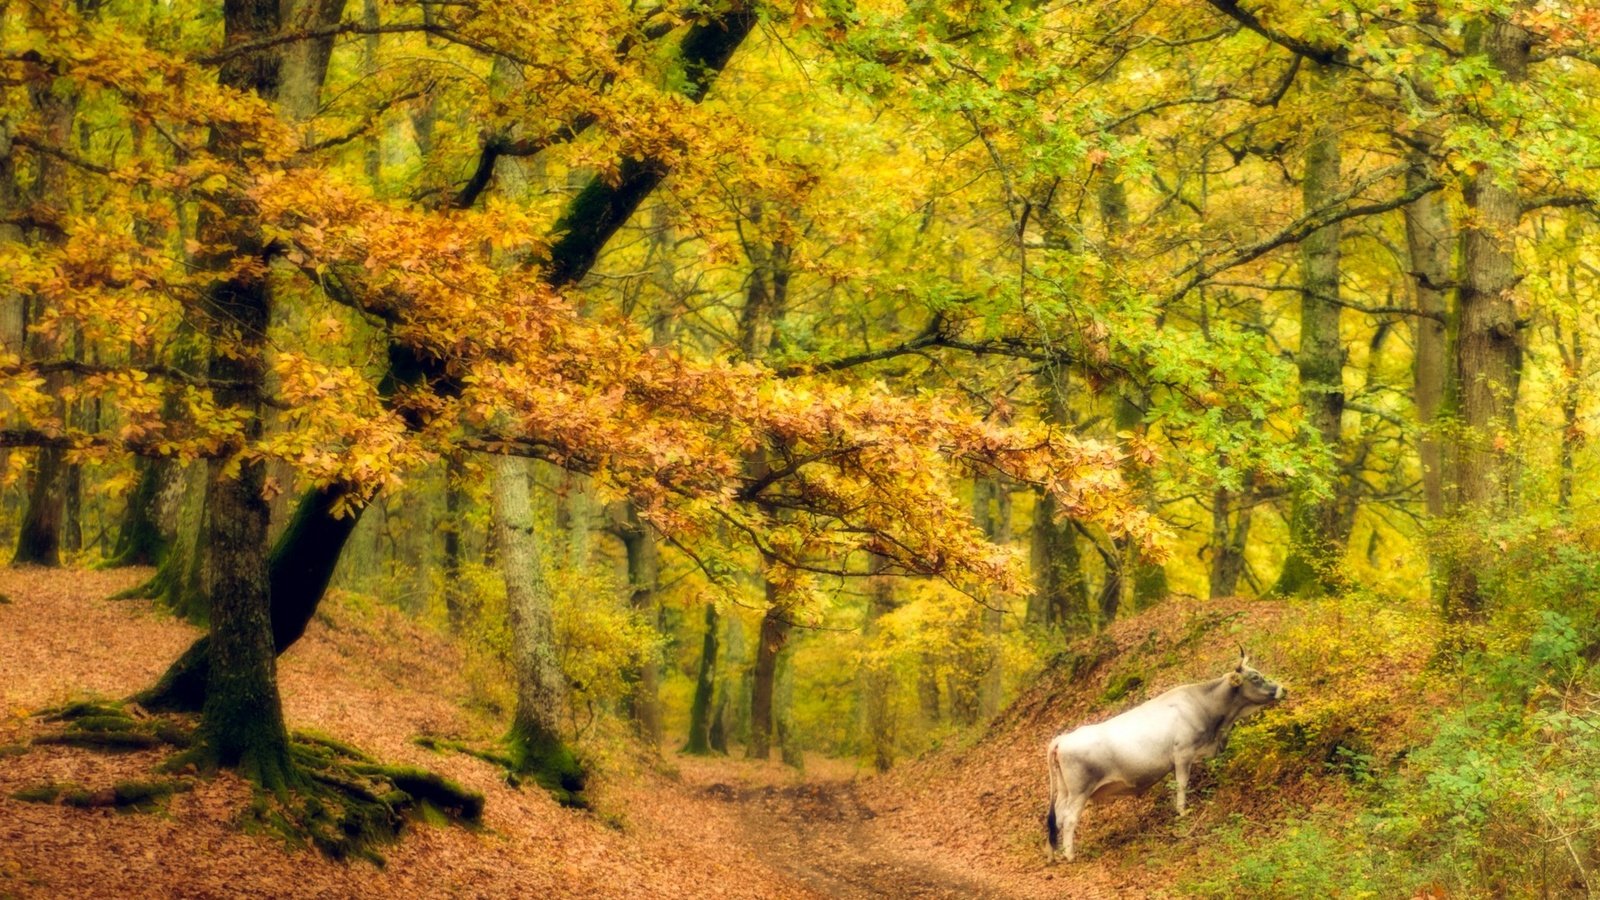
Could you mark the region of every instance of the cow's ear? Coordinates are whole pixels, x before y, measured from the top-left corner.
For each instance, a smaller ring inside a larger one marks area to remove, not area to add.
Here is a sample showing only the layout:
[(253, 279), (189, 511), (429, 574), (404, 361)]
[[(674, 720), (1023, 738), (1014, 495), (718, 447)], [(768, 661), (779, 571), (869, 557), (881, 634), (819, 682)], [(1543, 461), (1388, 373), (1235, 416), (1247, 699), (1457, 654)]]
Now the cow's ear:
[(1243, 681), (1242, 675), (1237, 671), (1230, 674), (1229, 679), (1230, 684), (1235, 687), (1242, 685)]

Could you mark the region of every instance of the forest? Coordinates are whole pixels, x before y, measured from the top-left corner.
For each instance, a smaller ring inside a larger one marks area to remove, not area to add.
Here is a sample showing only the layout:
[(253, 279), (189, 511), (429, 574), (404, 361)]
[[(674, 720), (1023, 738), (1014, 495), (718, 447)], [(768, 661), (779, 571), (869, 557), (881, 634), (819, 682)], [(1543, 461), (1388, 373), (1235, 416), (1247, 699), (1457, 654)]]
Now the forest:
[[(1600, 499), (1595, 342), (1600, 341), (1600, 3), (1579, 0), (0, 0), (0, 547), (0, 896), (1077, 897), (1580, 897), (1600, 894)], [(1071, 861), (1047, 849), (1051, 738), (1193, 683), (1240, 677), (1242, 653), (1288, 697), (1213, 735), (1217, 757), (1156, 788), (1088, 805)]]

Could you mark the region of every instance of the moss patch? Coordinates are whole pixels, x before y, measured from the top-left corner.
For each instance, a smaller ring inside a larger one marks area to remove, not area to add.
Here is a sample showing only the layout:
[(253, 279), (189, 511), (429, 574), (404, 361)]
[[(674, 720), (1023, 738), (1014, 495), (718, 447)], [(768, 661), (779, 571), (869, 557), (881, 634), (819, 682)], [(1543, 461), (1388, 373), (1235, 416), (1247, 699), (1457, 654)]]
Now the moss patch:
[(1117, 702), (1143, 687), (1146, 682), (1145, 676), (1140, 672), (1126, 672), (1112, 675), (1099, 701), (1104, 705), (1109, 705)]
[(192, 790), (192, 782), (182, 779), (125, 780), (104, 788), (90, 788), (75, 782), (47, 782), (17, 791), (11, 796), (19, 801), (70, 806), (80, 808), (111, 808), (134, 811), (152, 811), (160, 807), (175, 793)]
[(123, 705), (97, 700), (80, 700), (43, 711), (40, 715), (48, 721), (65, 724), (64, 730), (35, 736), (32, 742), (37, 745), (65, 745), (107, 750), (142, 750), (164, 745), (187, 747), (192, 744), (192, 730), (168, 719), (146, 715), (135, 717)]

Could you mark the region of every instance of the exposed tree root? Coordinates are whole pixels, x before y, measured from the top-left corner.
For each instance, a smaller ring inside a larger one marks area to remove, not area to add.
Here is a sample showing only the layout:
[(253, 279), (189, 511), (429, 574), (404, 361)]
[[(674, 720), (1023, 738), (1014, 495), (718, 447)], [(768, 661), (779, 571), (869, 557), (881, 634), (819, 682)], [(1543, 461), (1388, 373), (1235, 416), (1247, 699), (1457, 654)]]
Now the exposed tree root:
[(66, 745), (108, 750), (142, 750), (164, 745), (187, 749), (193, 742), (192, 730), (174, 721), (145, 714), (136, 707), (132, 709), (141, 714), (137, 716), (122, 706), (98, 701), (76, 701), (60, 707), (48, 709), (41, 713), (48, 721), (65, 723), (63, 731), (36, 736), (32, 742), (37, 745)]
[(91, 789), (74, 782), (48, 782), (15, 792), (12, 796), (19, 801), (70, 806), (81, 808), (115, 808), (121, 810), (147, 812), (157, 810), (175, 793), (192, 790), (193, 782), (186, 779), (153, 779), (118, 782), (106, 788)]
[[(289, 764), (284, 771), (255, 771), (243, 760), (237, 771), (259, 789), (244, 816), (245, 827), (262, 829), (298, 846), (312, 846), (334, 858), (360, 857), (381, 865), (383, 860), (374, 848), (397, 839), (408, 820), (475, 823), (481, 819), (485, 798), (437, 774), (415, 767), (383, 765), (358, 749), (324, 734), (298, 733), (291, 737)], [(79, 701), (42, 712), (47, 721), (65, 723), (63, 730), (34, 737), (34, 745), (71, 745), (103, 750), (141, 750), (170, 745), (183, 751), (161, 762), (156, 771), (169, 777), (124, 782), (98, 789), (72, 783), (48, 783), (26, 788), (13, 796), (19, 800), (89, 808), (104, 807), (132, 810), (155, 810), (174, 792), (192, 789), (194, 776), (211, 774), (219, 769), (214, 755), (204, 743), (197, 743), (191, 715), (152, 716), (137, 705), (124, 706), (98, 701)]]
[(459, 741), (424, 735), (413, 739), (417, 745), (436, 752), (453, 751), (488, 762), (503, 769), (507, 784), (516, 788), (530, 780), (546, 790), (561, 804), (570, 808), (587, 809), (589, 805), (582, 795), (587, 774), (568, 747), (557, 743), (545, 747), (542, 752), (535, 752), (520, 745), (513, 739), (507, 753), (481, 749)]
[(507, 783), (513, 787), (519, 787), (522, 780), (516, 770), (516, 762), (508, 755), (475, 747), (464, 742), (450, 739), (427, 735), (420, 735), (413, 738), (413, 743), (425, 749), (438, 753), (452, 751), (487, 762), (503, 769)]

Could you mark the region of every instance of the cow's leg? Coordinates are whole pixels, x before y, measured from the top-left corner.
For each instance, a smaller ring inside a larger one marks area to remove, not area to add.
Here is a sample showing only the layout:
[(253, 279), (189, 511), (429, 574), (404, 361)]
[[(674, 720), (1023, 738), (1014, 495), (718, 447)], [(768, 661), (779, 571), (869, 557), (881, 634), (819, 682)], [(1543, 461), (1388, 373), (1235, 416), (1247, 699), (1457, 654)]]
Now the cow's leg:
[(1089, 798), (1088, 792), (1067, 790), (1057, 801), (1056, 814), (1060, 829), (1062, 854), (1068, 862), (1074, 860), (1074, 849), (1075, 833), (1082, 812)]
[(1175, 807), (1177, 814), (1181, 819), (1186, 813), (1186, 796), (1192, 759), (1186, 754), (1180, 754), (1175, 757), (1174, 765), (1175, 779)]

